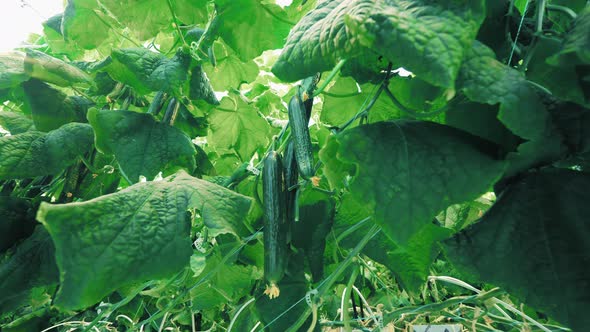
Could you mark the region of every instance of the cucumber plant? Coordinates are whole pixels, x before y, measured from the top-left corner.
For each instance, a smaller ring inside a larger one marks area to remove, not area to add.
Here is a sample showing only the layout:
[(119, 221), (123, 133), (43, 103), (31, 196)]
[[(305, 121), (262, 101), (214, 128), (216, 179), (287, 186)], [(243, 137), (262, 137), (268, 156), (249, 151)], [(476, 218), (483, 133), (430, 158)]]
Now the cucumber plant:
[(590, 61), (588, 55), (590, 4), (574, 0), (518, 1), (501, 0), (367, 1), (294, 0), (286, 7), (271, 1), (222, 0), (94, 1), (69, 0), (63, 12), (45, 21), (43, 33), (30, 38), (28, 45), (0, 56), (0, 327), (1, 331), (86, 330), (190, 330), (289, 331), (329, 329), (402, 329), (448, 319), (470, 330), (581, 331), (590, 324), (587, 313), (590, 275), (589, 229), (590, 141)]

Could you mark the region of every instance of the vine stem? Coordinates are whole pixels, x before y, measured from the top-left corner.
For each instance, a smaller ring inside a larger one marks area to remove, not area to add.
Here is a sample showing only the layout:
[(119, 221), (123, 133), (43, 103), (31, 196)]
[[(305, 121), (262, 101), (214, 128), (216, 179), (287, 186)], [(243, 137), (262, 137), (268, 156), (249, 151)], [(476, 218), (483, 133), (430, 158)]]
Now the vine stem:
[(542, 34), (542, 28), (544, 16), (545, 11), (547, 2), (546, 0), (538, 0), (536, 18), (536, 33), (540, 34), (541, 32)]
[(338, 129), (338, 132), (341, 132), (353, 123), (359, 118), (366, 116), (368, 112), (374, 105), (385, 88), (385, 84), (381, 84), (378, 89), (374, 96), (371, 99), (368, 105), (361, 111), (356, 114)]
[(172, 0), (166, 0), (167, 4), (174, 21), (174, 26), (178, 33), (181, 40), (184, 46), (185, 45), (186, 47), (187, 44), (185, 40), (182, 32), (179, 27), (179, 21), (175, 12), (172, 4)]
[(230, 322), (230, 323), (227, 329), (227, 332), (231, 332), (233, 326), (237, 320), (237, 319), (243, 310), (250, 304), (255, 301), (255, 298), (253, 298), (243, 304), (236, 313)]
[(406, 107), (399, 102), (388, 87), (384, 87), (386, 93), (395, 106), (403, 112), (409, 114), (414, 117), (419, 119), (422, 118), (428, 118), (439, 114), (443, 112), (447, 109), (446, 105), (439, 108), (433, 111), (425, 112), (417, 112), (413, 110)]
[[(343, 262), (339, 264), (335, 271), (318, 286), (318, 293), (316, 298), (321, 298), (327, 291), (331, 289), (333, 285), (340, 276), (352, 262), (353, 260), (361, 251), (371, 239), (381, 231), (381, 228), (377, 225), (373, 225), (370, 229), (357, 245), (349, 254)], [(311, 308), (308, 307), (295, 323), (289, 328), (288, 332), (296, 332), (303, 325), (311, 313)]]
[[(515, 308), (511, 305), (493, 296), (492, 299), (496, 304), (500, 304), (513, 313), (522, 317), (540, 329), (546, 332), (552, 332), (550, 330), (523, 312)], [(444, 276), (431, 276), (427, 279), (432, 280), (441, 281), (453, 284), (470, 290), (478, 294), (482, 293), (482, 291), (463, 281), (452, 277)]]
[(546, 6), (547, 10), (549, 10), (561, 12), (567, 15), (572, 19), (574, 20), (577, 18), (577, 14), (571, 9), (568, 7), (563, 6), (559, 5), (551, 4), (547, 4)]
[(351, 331), (350, 318), (348, 313), (349, 305), (348, 300), (351, 296), (352, 292), (352, 288), (357, 277), (359, 272), (358, 268), (354, 268), (352, 273), (347, 284), (347, 285), (343, 291), (341, 299), (341, 313), (340, 318), (344, 323), (344, 327), (345, 331), (349, 332)]
[[(145, 325), (155, 321), (164, 315), (164, 312), (167, 312), (171, 310), (176, 306), (184, 301), (185, 301), (184, 297), (197, 287), (203, 284), (207, 280), (215, 274), (226, 264), (228, 260), (236, 255), (245, 247), (247, 243), (257, 238), (263, 229), (261, 228), (251, 235), (243, 239), (241, 244), (239, 244), (225, 256), (222, 259), (215, 268), (214, 268), (201, 278), (189, 288), (185, 290), (171, 301), (168, 304), (165, 308), (157, 310), (156, 312), (148, 318), (138, 323), (138, 325)], [(177, 275), (171, 282), (175, 280), (179, 276)]]
[(332, 70), (326, 79), (318, 89), (314, 92), (313, 97), (315, 97), (322, 93), (323, 91), (339, 72), (342, 67), (346, 62), (347, 60), (342, 58)]

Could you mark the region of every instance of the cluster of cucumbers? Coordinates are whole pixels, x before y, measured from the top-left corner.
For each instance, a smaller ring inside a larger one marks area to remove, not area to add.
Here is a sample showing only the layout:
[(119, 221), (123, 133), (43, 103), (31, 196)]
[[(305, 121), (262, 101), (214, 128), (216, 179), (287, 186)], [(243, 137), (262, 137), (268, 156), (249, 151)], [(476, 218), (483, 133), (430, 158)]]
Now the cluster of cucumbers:
[(289, 125), (291, 129), (291, 135), (282, 156), (278, 151), (270, 151), (265, 157), (262, 174), (263, 190), (264, 225), (264, 274), (267, 285), (265, 293), (272, 299), (281, 294), (277, 285), (284, 275), (287, 262), (290, 225), (294, 221), (297, 209), (296, 192), (300, 175), (304, 180), (309, 180), (314, 176), (315, 170), (312, 147), (308, 124), (310, 119), (313, 102), (313, 91), (320, 76), (314, 76), (304, 80), (288, 104)]

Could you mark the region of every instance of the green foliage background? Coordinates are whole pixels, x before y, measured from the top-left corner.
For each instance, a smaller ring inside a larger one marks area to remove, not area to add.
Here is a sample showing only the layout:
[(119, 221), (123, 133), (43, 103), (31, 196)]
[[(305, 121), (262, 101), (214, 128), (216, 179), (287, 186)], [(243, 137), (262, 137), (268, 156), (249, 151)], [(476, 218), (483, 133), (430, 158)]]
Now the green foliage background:
[[(420, 323), (458, 323), (478, 331), (582, 331), (590, 325), (590, 192), (590, 4), (584, 0), (504, 1), (296, 0), (286, 7), (262, 0), (68, 0), (63, 13), (45, 21), (43, 35), (31, 36), (31, 46), (0, 55), (0, 323), (3, 331), (82, 330), (116, 331), (225, 329), (282, 331), (315, 330), (327, 327), (378, 329)], [(289, 225), (285, 276), (279, 283), (281, 294), (276, 300), (265, 297), (262, 188), (259, 179), (263, 158), (273, 149), (286, 155), (292, 138), (286, 107), (303, 85), (311, 111), (310, 131), (317, 171), (313, 181), (299, 179), (290, 213), (297, 211), (298, 219)], [(317, 87), (308, 83), (321, 74)]]

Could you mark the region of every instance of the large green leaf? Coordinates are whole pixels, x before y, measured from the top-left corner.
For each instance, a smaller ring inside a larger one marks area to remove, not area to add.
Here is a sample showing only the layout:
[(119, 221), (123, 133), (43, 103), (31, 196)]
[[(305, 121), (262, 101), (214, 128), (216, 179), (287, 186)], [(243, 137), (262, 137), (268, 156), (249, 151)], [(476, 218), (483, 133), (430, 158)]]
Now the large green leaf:
[(32, 131), (0, 138), (0, 179), (27, 178), (45, 175), (55, 175), (73, 163), (81, 155), (88, 151), (92, 145), (93, 139), (92, 129), (88, 124), (70, 123), (48, 133)]
[(69, 97), (60, 91), (47, 84), (35, 79), (32, 79), (22, 84), (28, 107), (31, 113), (35, 127), (41, 131), (48, 131), (56, 129), (67, 123), (74, 122), (85, 122), (88, 102), (84, 103), (82, 98), (76, 97)]
[(535, 49), (534, 55), (527, 68), (527, 78), (541, 85), (549, 90), (554, 95), (564, 100), (575, 102), (584, 105), (590, 105), (590, 91), (584, 91), (584, 86), (578, 80), (578, 74), (573, 63), (569, 62), (561, 65), (559, 67), (548, 65), (548, 59), (559, 51), (561, 44), (559, 39), (548, 37), (539, 37)]
[[(430, 274), (430, 266), (440, 251), (438, 241), (448, 238), (451, 234), (452, 230), (429, 223), (424, 225), (403, 245), (398, 245), (393, 242), (382, 232), (378, 233), (363, 249), (362, 253), (374, 260), (386, 266), (397, 277), (397, 281), (401, 283), (406, 290), (417, 295)], [(372, 217), (373, 211), (369, 211), (363, 200), (356, 199), (351, 193), (344, 195), (337, 212), (334, 225), (334, 232), (339, 239), (338, 246), (352, 249), (366, 234), (374, 223)], [(340, 236), (348, 231), (352, 228), (356, 229), (344, 238)], [(362, 224), (362, 220), (367, 220)]]
[(217, 148), (234, 149), (243, 161), (248, 161), (258, 149), (267, 146), (271, 133), (271, 129), (269, 125), (263, 118), (258, 115), (257, 110), (253, 105), (245, 102), (240, 96), (229, 95), (234, 98), (227, 97), (222, 99), (220, 107), (216, 108), (208, 117), (210, 125), (210, 133), (208, 137), (209, 144)]
[[(339, 126), (344, 124), (356, 114), (364, 109), (368, 104), (372, 97), (376, 93), (378, 86), (370, 84), (358, 85), (353, 78), (346, 77), (341, 77), (336, 80), (334, 85), (326, 92), (330, 93), (324, 96), (324, 101), (322, 111), (320, 117), (321, 121), (332, 126)], [(369, 115), (385, 113), (392, 109), (391, 104), (387, 99), (385, 95), (382, 95), (373, 106)]]
[(62, 33), (66, 41), (72, 41), (78, 44), (79, 47), (86, 49), (91, 49), (95, 48), (107, 40), (112, 32), (111, 28), (117, 24), (115, 20), (103, 11), (101, 11), (97, 0), (68, 0), (63, 15), (61, 26)]
[(224, 43), (218, 41), (213, 44), (212, 49), (216, 57), (216, 66), (214, 67), (210, 62), (203, 65), (204, 70), (208, 73), (211, 78), (211, 86), (217, 91), (226, 91), (232, 88), (239, 88), (240, 83), (248, 83), (253, 81), (257, 77), (259, 70), (257, 64), (252, 60), (242, 62), (233, 50)]
[(43, 226), (38, 225), (35, 229), (32, 235), (17, 246), (14, 253), (0, 265), (0, 310), (4, 312), (13, 308), (25, 301), (29, 292), (33, 287), (53, 285), (58, 282), (59, 276), (54, 254), (56, 253), (51, 238)]
[(280, 14), (280, 8), (276, 5), (267, 1), (255, 0), (216, 0), (218, 16), (220, 21), (219, 26), (219, 34), (230, 47), (235, 50), (242, 61), (248, 61), (260, 55), (263, 51), (271, 49), (277, 49), (283, 46), (285, 37), (288, 35), (291, 25), (277, 18)]
[[(324, 172), (334, 187), (342, 187), (344, 182), (350, 182), (350, 190), (356, 199), (366, 204), (368, 210), (374, 213), (375, 222), (381, 225), (386, 235), (397, 244), (404, 245), (426, 225), (431, 223), (434, 217), (443, 209), (450, 205), (476, 198), (490, 188), (503, 173), (504, 163), (495, 159), (488, 154), (490, 144), (460, 130), (430, 122), (406, 121), (382, 122), (357, 127), (332, 137), (319, 155), (325, 166)], [(353, 178), (348, 180), (350, 174)]]
[(457, 89), (462, 91), (471, 101), (493, 105), (500, 104), (500, 109), (498, 117), (503, 124), (515, 134), (523, 138), (531, 140), (539, 138), (551, 131), (549, 115), (539, 98), (532, 84), (526, 80), (524, 74), (496, 60), (494, 52), (486, 46), (475, 41), (462, 67), (457, 82)]
[(151, 114), (138, 113), (130, 111), (117, 111), (92, 109), (88, 113), (88, 120), (94, 129), (96, 146), (100, 152), (113, 155), (117, 158), (121, 171), (131, 183), (139, 182), (140, 176), (144, 176), (148, 179), (153, 179), (161, 170), (166, 177), (181, 168), (191, 172), (195, 169), (195, 157), (196, 152), (190, 139), (180, 130), (165, 123), (157, 122)]
[[(206, 263), (201, 273), (195, 276), (196, 283), (200, 284), (195, 288), (191, 290), (191, 308), (194, 310), (202, 310), (218, 308), (229, 302), (237, 302), (243, 294), (251, 289), (255, 281), (262, 278), (262, 271), (253, 266), (236, 265), (234, 260), (225, 261), (219, 246), (214, 249), (213, 253), (206, 257)], [(203, 255), (192, 255), (200, 258), (205, 259)]]
[(28, 236), (32, 233), (36, 223), (34, 219), (34, 215), (33, 208), (29, 200), (15, 197), (5, 196), (0, 196), (0, 252), (2, 252), (9, 248), (15, 243), (21, 239)]
[(99, 197), (89, 201), (58, 205), (43, 203), (40, 207), (36, 218), (46, 226), (55, 244), (57, 262), (60, 272), (61, 286), (55, 301), (58, 306), (67, 309), (81, 309), (96, 303), (111, 292), (125, 285), (146, 280), (169, 277), (188, 264), (192, 253), (190, 235), (190, 221), (186, 213), (188, 209), (195, 208), (199, 210), (212, 237), (223, 233), (244, 234), (242, 221), (249, 210), (250, 200), (246, 197), (212, 183), (194, 178), (182, 171), (161, 181), (139, 183), (116, 193)]
[(563, 42), (562, 49), (551, 61), (568, 66), (577, 65), (590, 65), (590, 6), (586, 5), (585, 9), (580, 12), (574, 23), (573, 27), (566, 36)]
[(300, 79), (331, 68), (341, 59), (370, 58), (371, 53), (380, 54), (393, 63), (395, 67), (404, 67), (433, 85), (452, 88), (464, 55), (470, 47), (485, 16), (485, 2), (481, 0), (462, 2), (445, 0), (434, 3), (426, 1), (415, 1), (410, 4), (406, 1), (368, 0), (357, 0), (335, 1), (323, 0), (294, 27), (290, 34), (282, 54), (272, 70), (279, 78), (289, 81)]
[(507, 151), (512, 151), (520, 143), (520, 139), (511, 132), (501, 123), (497, 117), (499, 109), (497, 105), (482, 104), (468, 101), (453, 103), (445, 113), (445, 124), (468, 132), (472, 134), (483, 138), (499, 145)]
[(35, 130), (35, 128), (32, 120), (28, 118), (22, 113), (0, 111), (0, 124), (4, 129), (9, 131), (13, 135), (25, 132), (31, 130)]
[(188, 69), (190, 62), (190, 55), (183, 53), (183, 51), (178, 51), (176, 55), (170, 59), (162, 54), (151, 51), (145, 48), (127, 48), (125, 49), (112, 50), (111, 56), (113, 60), (106, 70), (115, 80), (119, 81), (131, 86), (138, 92), (142, 94), (146, 94), (152, 91), (162, 91), (179, 95), (181, 87), (188, 78)]
[(43, 32), (44, 38), (51, 50), (51, 54), (65, 54), (71, 59), (77, 59), (84, 53), (84, 49), (78, 48), (76, 44), (66, 41), (62, 33), (62, 29), (63, 13), (59, 13), (49, 18), (44, 22), (42, 23), (43, 27)]
[[(168, 5), (168, 0), (164, 1), (160, 0), (101, 0), (101, 3), (112, 12), (123, 25), (129, 29), (132, 34), (136, 36), (139, 40), (146, 40), (156, 36), (161, 30), (171, 29), (174, 22), (172, 14)], [(204, 24), (207, 20), (206, 0), (172, 0), (174, 13), (184, 25)]]
[(587, 219), (590, 214), (590, 196), (587, 189), (590, 184), (590, 174), (565, 170), (545, 170), (530, 175), (508, 188), (490, 210), (475, 224), (446, 242), (446, 251), (449, 258), (475, 281), (483, 281), (499, 285), (528, 304), (547, 313), (576, 331), (584, 331), (590, 322), (590, 317), (586, 314), (590, 303), (590, 270), (587, 265), (590, 260), (590, 224)]
[(62, 86), (71, 86), (77, 83), (91, 83), (91, 77), (83, 71), (72, 65), (61, 60), (35, 50), (26, 50), (25, 67), (26, 71), (30, 76), (46, 82)]
[(17, 51), (12, 52), (0, 54), (0, 89), (4, 89), (13, 87), (28, 79), (29, 75), (25, 71), (25, 54)]

